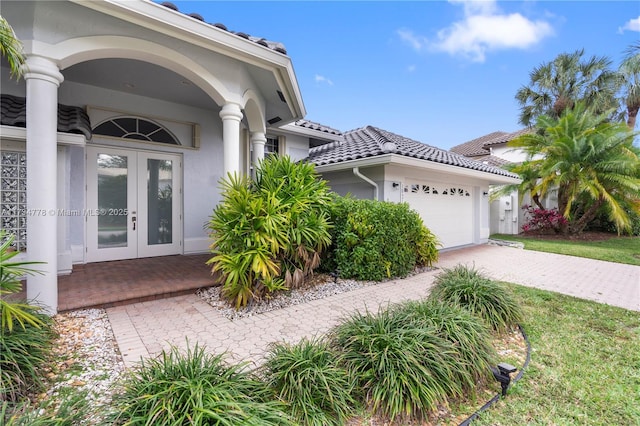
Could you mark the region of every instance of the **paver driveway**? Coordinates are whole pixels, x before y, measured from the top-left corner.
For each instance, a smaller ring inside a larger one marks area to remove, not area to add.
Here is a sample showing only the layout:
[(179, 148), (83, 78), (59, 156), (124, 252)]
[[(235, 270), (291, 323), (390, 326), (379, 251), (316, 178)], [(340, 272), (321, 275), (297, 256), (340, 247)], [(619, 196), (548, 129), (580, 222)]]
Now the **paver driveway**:
[[(234, 321), (228, 320), (196, 295), (190, 295), (111, 308), (107, 312), (117, 341), (125, 362), (129, 367), (144, 357), (154, 356), (171, 345), (182, 347), (198, 343), (213, 351), (227, 353), (231, 360), (259, 364), (269, 344), (278, 341), (296, 342), (302, 338), (325, 333), (347, 314), (356, 310), (376, 311), (378, 307), (411, 299), (418, 299), (427, 295), (435, 277), (440, 271), (434, 270), (405, 279), (393, 281)], [(450, 268), (460, 263), (473, 266), (492, 278), (557, 292), (634, 310), (640, 310), (640, 267), (505, 247), (483, 245), (441, 253), (437, 267)]]

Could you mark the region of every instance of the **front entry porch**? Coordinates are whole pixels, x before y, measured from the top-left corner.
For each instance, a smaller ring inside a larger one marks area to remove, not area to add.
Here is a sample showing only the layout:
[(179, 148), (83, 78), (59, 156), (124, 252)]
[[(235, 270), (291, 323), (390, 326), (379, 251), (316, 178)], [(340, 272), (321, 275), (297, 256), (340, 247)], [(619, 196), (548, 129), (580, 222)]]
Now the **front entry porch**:
[(75, 265), (72, 274), (58, 277), (58, 312), (86, 308), (104, 308), (192, 293), (199, 288), (212, 286), (214, 281), (209, 268), (205, 263), (211, 257), (210, 253), (199, 255), (177, 255)]

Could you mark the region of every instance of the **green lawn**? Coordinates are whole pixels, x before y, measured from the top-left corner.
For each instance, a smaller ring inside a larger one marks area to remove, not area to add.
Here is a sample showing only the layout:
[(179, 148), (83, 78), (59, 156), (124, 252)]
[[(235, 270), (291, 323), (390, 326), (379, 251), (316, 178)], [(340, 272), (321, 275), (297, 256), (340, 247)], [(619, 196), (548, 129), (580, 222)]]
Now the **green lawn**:
[(500, 401), (482, 415), (474, 425), (640, 425), (640, 313), (545, 291), (510, 284), (525, 311), (525, 320), (522, 324), (528, 334), (532, 347), (531, 361), (521, 380), (512, 386), (506, 399)]
[(615, 236), (607, 240), (599, 241), (563, 240), (549, 240), (533, 237), (499, 234), (495, 234), (490, 238), (512, 241), (516, 241), (524, 243), (525, 249), (562, 254), (627, 264), (636, 265), (640, 265), (640, 237), (619, 237)]

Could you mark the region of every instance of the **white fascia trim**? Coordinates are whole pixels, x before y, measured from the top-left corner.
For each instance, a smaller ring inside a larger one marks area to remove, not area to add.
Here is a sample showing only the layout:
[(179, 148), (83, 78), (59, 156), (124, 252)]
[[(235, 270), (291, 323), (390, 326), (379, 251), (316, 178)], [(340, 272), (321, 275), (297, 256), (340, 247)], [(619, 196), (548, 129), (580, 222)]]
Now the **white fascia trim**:
[[(26, 141), (26, 129), (21, 127), (2, 125), (0, 127), (0, 137), (3, 139), (19, 141)], [(86, 146), (86, 141), (84, 135), (73, 134), (60, 132), (57, 132), (57, 145), (67, 145)]]
[(99, 1), (69, 0), (74, 3), (123, 20), (184, 41), (203, 48), (273, 72), (278, 84), (285, 90), (284, 94), (290, 109), (297, 116), (303, 117), (306, 113), (293, 67), (289, 56), (275, 51), (269, 48), (250, 41), (174, 10), (148, 0), (103, 0)]
[(469, 177), (486, 181), (489, 185), (498, 184), (517, 184), (522, 181), (517, 178), (508, 177), (466, 168), (458, 166), (449, 165), (426, 160), (413, 158), (395, 154), (384, 155), (320, 166), (316, 166), (315, 170), (320, 173), (343, 170), (350, 170), (356, 167), (367, 167), (385, 165), (390, 164), (430, 170), (461, 176)]
[(283, 125), (273, 129), (274, 131), (279, 130), (284, 133), (297, 134), (311, 137), (332, 142), (333, 141), (344, 141), (344, 137), (340, 135), (334, 135), (319, 131), (298, 126), (293, 123)]

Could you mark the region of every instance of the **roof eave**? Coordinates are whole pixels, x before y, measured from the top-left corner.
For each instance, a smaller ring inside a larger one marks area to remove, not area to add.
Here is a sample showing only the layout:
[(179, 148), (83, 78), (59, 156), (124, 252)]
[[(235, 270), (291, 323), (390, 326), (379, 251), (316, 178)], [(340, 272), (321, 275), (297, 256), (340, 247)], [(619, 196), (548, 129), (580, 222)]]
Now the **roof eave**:
[(274, 130), (280, 130), (287, 133), (291, 133), (328, 141), (344, 141), (344, 137), (341, 135), (337, 135), (325, 132), (315, 130), (298, 126), (293, 123), (289, 123), (284, 125), (274, 128)]
[(74, 3), (181, 40), (186, 42), (224, 55), (254, 66), (271, 71), (281, 88), (294, 120), (301, 119), (307, 114), (290, 57), (284, 54), (240, 37), (234, 34), (150, 1), (143, 0), (137, 1), (105, 0), (97, 1), (75, 0), (68, 0)]
[(316, 169), (319, 173), (336, 171), (352, 169), (354, 167), (367, 167), (391, 164), (411, 167), (449, 173), (454, 175), (474, 178), (483, 180), (492, 185), (517, 184), (521, 182), (521, 179), (467, 168), (458, 166), (435, 162), (430, 160), (420, 159), (405, 156), (396, 154), (386, 154), (377, 156), (317, 166)]

